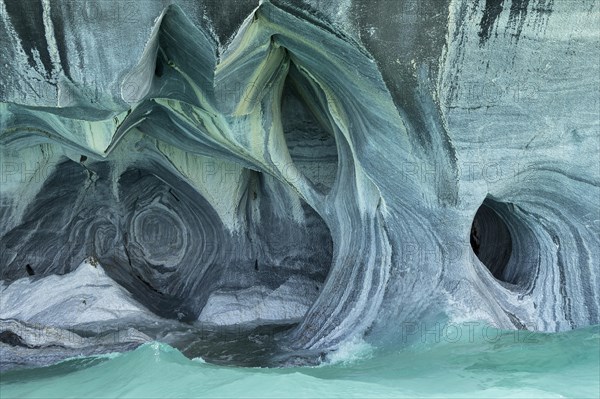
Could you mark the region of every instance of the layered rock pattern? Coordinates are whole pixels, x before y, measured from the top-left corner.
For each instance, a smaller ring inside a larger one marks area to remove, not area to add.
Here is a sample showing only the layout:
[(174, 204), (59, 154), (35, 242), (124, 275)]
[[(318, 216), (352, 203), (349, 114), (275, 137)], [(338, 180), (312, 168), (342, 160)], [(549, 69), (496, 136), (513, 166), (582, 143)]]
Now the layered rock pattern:
[[(117, 351), (152, 338), (188, 345), (198, 328), (277, 326), (271, 358), (284, 365), (316, 357), (359, 335), (375, 342), (396, 342), (403, 325), (433, 321), (483, 320), (501, 328), (558, 331), (600, 323), (600, 178), (598, 2), (562, 3), (547, 1), (348, 1), (333, 5), (317, 1), (274, 1), (232, 8), (240, 12), (225, 18), (220, 11), (236, 4), (135, 2), (132, 9), (117, 3), (0, 2), (0, 52), (3, 61), (0, 84), (0, 143), (2, 171), (0, 198), (0, 276), (2, 280), (2, 349), (11, 353), (12, 364), (35, 364), (36, 343), (26, 344), (29, 329), (46, 327), (102, 336), (119, 324), (131, 329), (134, 338), (115, 341)], [(25, 362), (15, 354), (27, 350)]]

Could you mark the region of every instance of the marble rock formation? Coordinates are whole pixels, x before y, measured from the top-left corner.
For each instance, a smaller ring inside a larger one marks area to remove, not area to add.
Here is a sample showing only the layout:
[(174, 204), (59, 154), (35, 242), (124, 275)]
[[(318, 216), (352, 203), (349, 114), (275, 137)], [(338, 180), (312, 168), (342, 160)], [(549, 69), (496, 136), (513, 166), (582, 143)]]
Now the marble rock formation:
[(436, 322), (482, 321), (501, 328), (559, 331), (600, 323), (600, 260), (599, 5), (597, 1), (557, 2), (550, 0), (344, 0), (110, 1), (66, 2), (1, 0), (0, 5), (0, 296), (0, 350), (4, 367), (42, 364), (79, 353), (125, 350), (155, 338), (192, 352), (198, 349), (198, 331), (271, 329), (260, 364), (290, 364), (315, 359), (357, 336), (374, 343), (402, 343), (401, 330)]

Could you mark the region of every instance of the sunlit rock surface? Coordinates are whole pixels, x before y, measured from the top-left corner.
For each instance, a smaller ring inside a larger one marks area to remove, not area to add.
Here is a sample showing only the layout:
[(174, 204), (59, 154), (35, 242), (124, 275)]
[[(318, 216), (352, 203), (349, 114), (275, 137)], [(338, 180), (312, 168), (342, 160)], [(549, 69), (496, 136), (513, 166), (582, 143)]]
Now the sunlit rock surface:
[[(23, 323), (72, 329), (83, 322), (86, 333), (101, 337), (117, 325), (127, 325), (148, 337), (191, 349), (202, 326), (236, 326), (245, 331), (275, 325), (260, 356), (289, 364), (312, 360), (359, 335), (374, 343), (399, 344), (398, 333), (405, 326), (434, 321), (485, 321), (501, 328), (558, 331), (600, 323), (600, 164), (598, 35), (600, 7), (597, 2), (385, 0), (235, 2), (20, 2), (0, 1), (0, 143), (1, 159), (0, 226), (3, 350), (17, 354), (9, 365), (46, 364), (43, 351), (29, 341)], [(73, 350), (55, 350), (52, 360), (73, 355)], [(135, 347), (134, 338), (116, 350)]]
[(233, 325), (250, 322), (267, 324), (271, 322), (283, 323), (281, 322), (293, 323), (301, 320), (317, 297), (321, 284), (316, 284), (312, 280), (293, 277), (280, 286), (273, 290), (261, 286), (257, 286), (242, 290), (228, 291), (217, 291), (212, 294), (199, 316), (199, 321), (211, 324), (222, 325)]
[(70, 327), (91, 322), (132, 319), (140, 319), (146, 323), (158, 321), (158, 318), (131, 299), (130, 294), (107, 276), (101, 266), (97, 264), (92, 264), (86, 261), (81, 264), (75, 271), (61, 276), (53, 275), (36, 280), (29, 278), (23, 278), (15, 281), (8, 286), (0, 287), (0, 295), (2, 306), (0, 313), (0, 319), (14, 319), (54, 327)]

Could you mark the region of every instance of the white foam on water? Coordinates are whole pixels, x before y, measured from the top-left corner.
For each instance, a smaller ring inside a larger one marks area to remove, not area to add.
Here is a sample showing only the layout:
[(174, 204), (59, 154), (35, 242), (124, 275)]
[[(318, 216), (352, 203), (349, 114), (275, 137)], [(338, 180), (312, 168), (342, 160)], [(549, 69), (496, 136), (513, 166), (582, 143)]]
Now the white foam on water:
[(372, 358), (375, 349), (373, 346), (366, 342), (360, 337), (355, 337), (344, 342), (333, 352), (327, 355), (326, 360), (322, 365), (336, 365), (338, 364), (347, 365), (355, 363), (361, 360)]

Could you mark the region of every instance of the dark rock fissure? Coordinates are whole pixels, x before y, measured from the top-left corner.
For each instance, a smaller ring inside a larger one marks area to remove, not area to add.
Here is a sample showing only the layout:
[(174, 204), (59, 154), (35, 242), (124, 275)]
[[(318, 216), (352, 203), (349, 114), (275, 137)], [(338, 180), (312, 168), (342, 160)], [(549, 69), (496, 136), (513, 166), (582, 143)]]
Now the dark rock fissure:
[(471, 229), (470, 240), (471, 246), (474, 252), (483, 264), (488, 268), (495, 278), (501, 281), (505, 281), (505, 270), (512, 253), (512, 239), (509, 229), (499, 214), (493, 209), (494, 205), (494, 201), (490, 199), (486, 199), (477, 212), (474, 218)]

